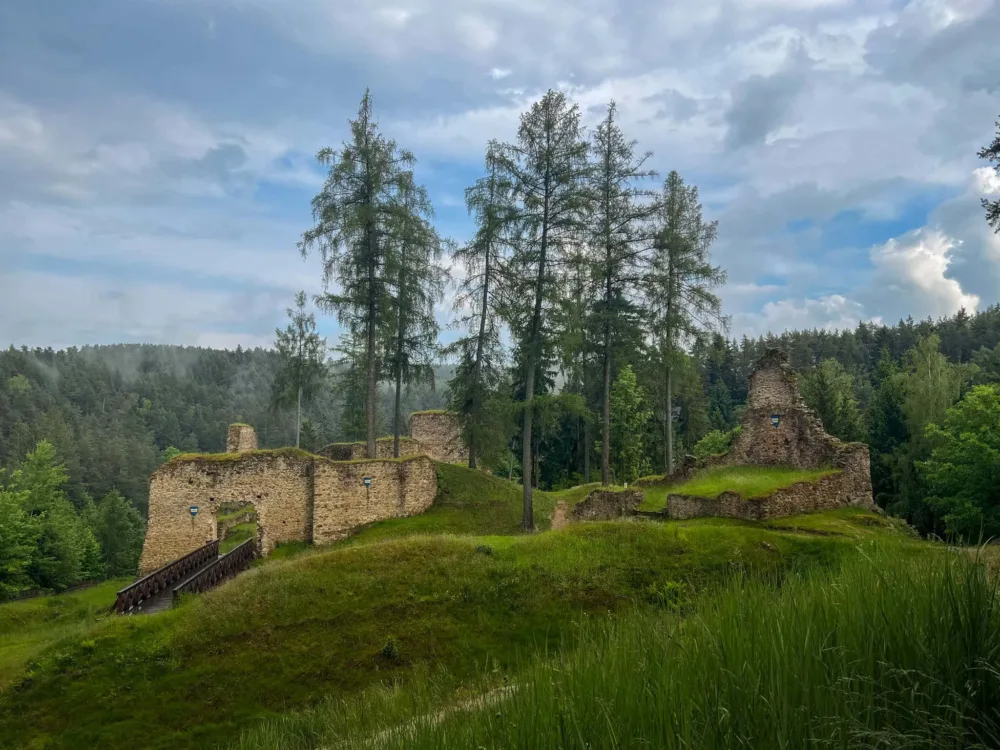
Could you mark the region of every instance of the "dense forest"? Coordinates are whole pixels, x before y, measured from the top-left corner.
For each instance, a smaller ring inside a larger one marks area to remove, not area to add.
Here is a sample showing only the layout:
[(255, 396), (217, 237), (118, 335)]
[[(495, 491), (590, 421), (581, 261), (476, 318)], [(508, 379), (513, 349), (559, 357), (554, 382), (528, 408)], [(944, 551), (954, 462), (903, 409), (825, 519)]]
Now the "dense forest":
[[(670, 474), (679, 455), (721, 453), (737, 431), (752, 366), (767, 347), (783, 348), (801, 375), (801, 393), (832, 435), (869, 443), (875, 501), (927, 534), (1000, 535), (1000, 307), (889, 326), (861, 323), (853, 331), (793, 331), (757, 338), (731, 339), (717, 292), (727, 275), (709, 259), (718, 225), (703, 218), (697, 189), (672, 170), (662, 181), (619, 126), (614, 102), (592, 133), (581, 126), (579, 107), (560, 92), (550, 91), (523, 113), (515, 141), (486, 143), (484, 173), (465, 193), (476, 232), (462, 247), (437, 234), (427, 191), (413, 180), (414, 156), (380, 133), (367, 91), (343, 147), (318, 152), (329, 177), (312, 202), (314, 226), (303, 233), (298, 251), (322, 257), (324, 293), (311, 300), (320, 311), (336, 316), (343, 333), (332, 348), (319, 337), (306, 294), (299, 293), (273, 349), (222, 351), (151, 345), (122, 345), (61, 351), (13, 349), (0, 353), (0, 587), (0, 595), (33, 587), (58, 588), (84, 578), (127, 571), (137, 552), (151, 471), (177, 452), (223, 450), (226, 425), (238, 420), (255, 425), (262, 447), (297, 445), (310, 450), (336, 440), (364, 440), (372, 457), (377, 436), (405, 433), (408, 412), (446, 406), (460, 416), (471, 465), (521, 481), (524, 530), (534, 529), (532, 491), (595, 482), (623, 484), (649, 474)], [(458, 340), (442, 349), (435, 308), (453, 284)], [(979, 156), (1000, 164), (1000, 136)], [(463, 274), (452, 282), (441, 259), (448, 255)], [(997, 229), (997, 206), (984, 201), (988, 221)]]

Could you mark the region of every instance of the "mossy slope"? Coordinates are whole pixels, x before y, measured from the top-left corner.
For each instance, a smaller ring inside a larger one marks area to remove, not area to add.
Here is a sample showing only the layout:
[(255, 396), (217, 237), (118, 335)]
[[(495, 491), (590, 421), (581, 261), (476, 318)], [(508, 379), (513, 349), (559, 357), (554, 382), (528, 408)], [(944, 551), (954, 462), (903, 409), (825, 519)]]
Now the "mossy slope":
[[(506, 668), (527, 651), (573, 641), (574, 623), (584, 614), (603, 614), (626, 607), (663, 607), (667, 590), (673, 602), (715, 588), (735, 569), (779, 573), (801, 565), (832, 564), (851, 552), (859, 537), (898, 538), (879, 518), (853, 510), (812, 516), (816, 529), (828, 518), (837, 529), (827, 536), (714, 519), (681, 523), (626, 522), (583, 524), (544, 534), (514, 536), (520, 517), (520, 493), (514, 485), (460, 467), (440, 466), (440, 500), (428, 514), (370, 527), (348, 543), (265, 564), (205, 595), (192, 598), (173, 611), (149, 617), (109, 618), (54, 645), (0, 700), (0, 747), (48, 743), (45, 747), (204, 747), (226, 740), (258, 718), (309, 705), (327, 695), (346, 695), (380, 681), (406, 679), (415, 666), (433, 665), (459, 677), (477, 675), (489, 659)], [(585, 488), (552, 495), (539, 493), (537, 511), (543, 519), (560, 498), (573, 503), (590, 492)]]

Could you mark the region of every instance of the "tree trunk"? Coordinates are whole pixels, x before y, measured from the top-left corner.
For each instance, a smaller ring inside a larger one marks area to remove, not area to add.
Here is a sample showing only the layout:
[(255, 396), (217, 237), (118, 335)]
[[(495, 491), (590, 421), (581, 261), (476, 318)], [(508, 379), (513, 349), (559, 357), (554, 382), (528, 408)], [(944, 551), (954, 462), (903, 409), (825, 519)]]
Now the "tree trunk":
[(485, 333), (488, 310), (490, 274), (490, 248), (487, 248), (484, 270), (484, 277), (479, 332), (477, 341), (473, 375), (473, 381), (471, 427), (468, 431), (469, 442), (468, 461), (468, 467), (476, 470), (476, 426), (479, 420), (482, 401), (480, 384)]
[(300, 448), (300, 438), (301, 416), (302, 388), (300, 385), (298, 389), (297, 401), (296, 424), (296, 448)]
[(672, 365), (668, 358), (666, 369), (666, 396), (667, 418), (667, 447), (666, 474), (672, 474), (674, 463), (674, 439), (673, 418), (672, 395)]
[(584, 483), (590, 483), (590, 424), (588, 420), (584, 419), (584, 436), (583, 440), (584, 446)]
[(404, 324), (405, 320), (402, 299), (406, 257), (404, 242), (400, 264), (400, 269), (397, 286), (397, 336), (395, 356), (395, 391), (393, 425), (393, 457), (398, 458), (400, 454), (401, 414), (401, 391), (403, 375), (403, 353), (405, 338)]
[[(526, 375), (525, 406), (523, 416), (522, 443), (522, 473), (523, 507), (521, 529), (527, 531), (534, 530), (532, 484), (532, 414), (533, 410), (532, 403), (534, 392), (534, 367), (530, 365)], [(529, 362), (533, 358), (529, 356)]]
[[(367, 371), (367, 385), (365, 402), (366, 420), (366, 457), (371, 458), (376, 458), (376, 402), (377, 392), (376, 333), (375, 318), (377, 311), (374, 289), (369, 290), (369, 302), (366, 343)], [(370, 269), (369, 282), (373, 287), (374, 281), (374, 258), (369, 263)]]
[(610, 484), (610, 401), (611, 379), (610, 330), (610, 321), (607, 321), (605, 328), (603, 380), (602, 411), (602, 440), (601, 463), (601, 479), (602, 485), (606, 486)]

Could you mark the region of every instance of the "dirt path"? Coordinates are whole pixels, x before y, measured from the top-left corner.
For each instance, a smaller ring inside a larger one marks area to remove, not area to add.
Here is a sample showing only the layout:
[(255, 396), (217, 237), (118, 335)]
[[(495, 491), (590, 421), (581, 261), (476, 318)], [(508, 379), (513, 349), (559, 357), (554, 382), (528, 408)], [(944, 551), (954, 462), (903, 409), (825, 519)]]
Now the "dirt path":
[(557, 501), (557, 503), (553, 511), (551, 523), (551, 530), (558, 530), (563, 528), (569, 523), (568, 514), (568, 506), (565, 500)]

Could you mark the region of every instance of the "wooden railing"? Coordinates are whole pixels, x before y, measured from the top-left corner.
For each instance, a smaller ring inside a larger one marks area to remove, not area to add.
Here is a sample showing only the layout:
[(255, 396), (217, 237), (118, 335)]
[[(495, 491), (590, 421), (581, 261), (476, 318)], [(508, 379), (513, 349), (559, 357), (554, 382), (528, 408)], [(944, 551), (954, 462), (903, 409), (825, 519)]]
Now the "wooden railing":
[(210, 589), (248, 567), (256, 555), (256, 539), (248, 539), (220, 558), (214, 563), (195, 573), (173, 589), (173, 599), (175, 603), (182, 594), (189, 593), (200, 593)]
[(127, 614), (147, 600), (167, 589), (213, 559), (218, 559), (219, 540), (214, 540), (188, 554), (169, 563), (141, 578), (129, 586), (117, 592), (116, 601), (111, 609), (118, 614)]

